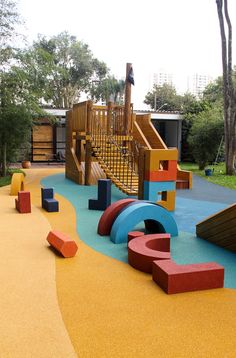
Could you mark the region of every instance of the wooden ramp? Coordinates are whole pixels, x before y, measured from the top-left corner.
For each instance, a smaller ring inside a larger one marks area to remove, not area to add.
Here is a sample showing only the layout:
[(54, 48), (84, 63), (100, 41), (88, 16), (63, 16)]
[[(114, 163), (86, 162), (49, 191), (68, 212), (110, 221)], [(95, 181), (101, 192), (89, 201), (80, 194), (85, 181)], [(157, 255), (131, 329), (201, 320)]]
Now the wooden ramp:
[(232, 251), (236, 251), (236, 203), (223, 210), (213, 215), (208, 217), (204, 220), (196, 225), (196, 232), (197, 236), (208, 241)]

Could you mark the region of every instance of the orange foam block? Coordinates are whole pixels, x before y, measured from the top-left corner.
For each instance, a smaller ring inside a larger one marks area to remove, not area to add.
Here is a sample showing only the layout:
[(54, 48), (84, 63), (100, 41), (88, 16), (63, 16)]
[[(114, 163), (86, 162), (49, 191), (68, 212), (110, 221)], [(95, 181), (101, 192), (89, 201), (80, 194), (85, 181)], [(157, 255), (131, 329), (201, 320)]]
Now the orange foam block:
[(47, 240), (51, 246), (55, 248), (58, 251), (66, 258), (75, 256), (76, 253), (78, 249), (78, 247), (74, 240), (70, 239), (70, 237), (58, 231), (53, 230), (55, 231), (50, 231), (47, 237)]
[(146, 171), (145, 174), (145, 180), (150, 181), (176, 181), (177, 175), (177, 161), (175, 160), (171, 160), (164, 162), (167, 164), (165, 165), (164, 165), (163, 169), (157, 168), (157, 170), (151, 171)]

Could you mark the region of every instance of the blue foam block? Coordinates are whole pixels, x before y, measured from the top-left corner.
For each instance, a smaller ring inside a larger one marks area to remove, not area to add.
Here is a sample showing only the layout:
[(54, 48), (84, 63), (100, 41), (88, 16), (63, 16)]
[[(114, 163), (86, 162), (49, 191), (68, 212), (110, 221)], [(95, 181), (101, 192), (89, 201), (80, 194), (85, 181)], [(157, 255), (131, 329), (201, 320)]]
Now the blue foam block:
[(92, 210), (105, 210), (111, 203), (111, 180), (109, 179), (99, 179), (98, 182), (98, 199), (89, 199), (88, 206), (89, 209)]
[(158, 200), (158, 196), (157, 194), (158, 192), (171, 191), (175, 191), (176, 189), (176, 182), (174, 181), (153, 182), (149, 181), (144, 181), (144, 199), (147, 200), (154, 201), (154, 202)]
[(53, 199), (54, 195), (54, 189), (52, 188), (41, 188), (41, 203), (43, 208), (44, 206), (44, 200), (47, 199)]
[(51, 212), (58, 212), (59, 210), (59, 204), (57, 200), (55, 199), (45, 199), (43, 205), (43, 207), (46, 211)]
[(163, 228), (163, 232), (171, 234), (171, 236), (178, 236), (178, 230), (177, 225), (171, 213), (162, 207), (158, 205), (151, 203), (140, 202), (136, 202), (128, 205), (118, 216), (114, 222), (112, 228), (110, 237), (111, 241), (117, 244), (127, 242), (128, 232), (133, 231), (136, 225), (141, 222), (147, 220), (152, 220), (157, 222), (157, 227)]

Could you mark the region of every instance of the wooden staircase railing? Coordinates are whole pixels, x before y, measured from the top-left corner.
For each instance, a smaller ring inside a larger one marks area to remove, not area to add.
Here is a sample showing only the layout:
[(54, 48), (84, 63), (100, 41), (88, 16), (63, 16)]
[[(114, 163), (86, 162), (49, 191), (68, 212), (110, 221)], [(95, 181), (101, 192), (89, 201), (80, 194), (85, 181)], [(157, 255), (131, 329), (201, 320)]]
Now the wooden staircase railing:
[(138, 146), (133, 141), (133, 137), (129, 134), (124, 133), (123, 119), (124, 121), (123, 112), (123, 107), (113, 107), (113, 108), (93, 106), (93, 113), (90, 125), (90, 138), (93, 152), (102, 168), (106, 174), (119, 189), (128, 195), (138, 195), (138, 170), (137, 166), (138, 156)]

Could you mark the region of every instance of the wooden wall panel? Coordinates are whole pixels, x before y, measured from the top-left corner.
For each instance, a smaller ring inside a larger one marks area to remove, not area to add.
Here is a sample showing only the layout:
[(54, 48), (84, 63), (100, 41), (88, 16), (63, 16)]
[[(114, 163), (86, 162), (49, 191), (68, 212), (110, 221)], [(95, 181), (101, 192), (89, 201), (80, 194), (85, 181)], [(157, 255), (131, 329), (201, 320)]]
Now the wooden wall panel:
[(32, 138), (32, 157), (33, 161), (41, 161), (48, 160), (48, 156), (49, 156), (53, 154), (53, 127), (50, 125), (37, 125), (33, 127)]

